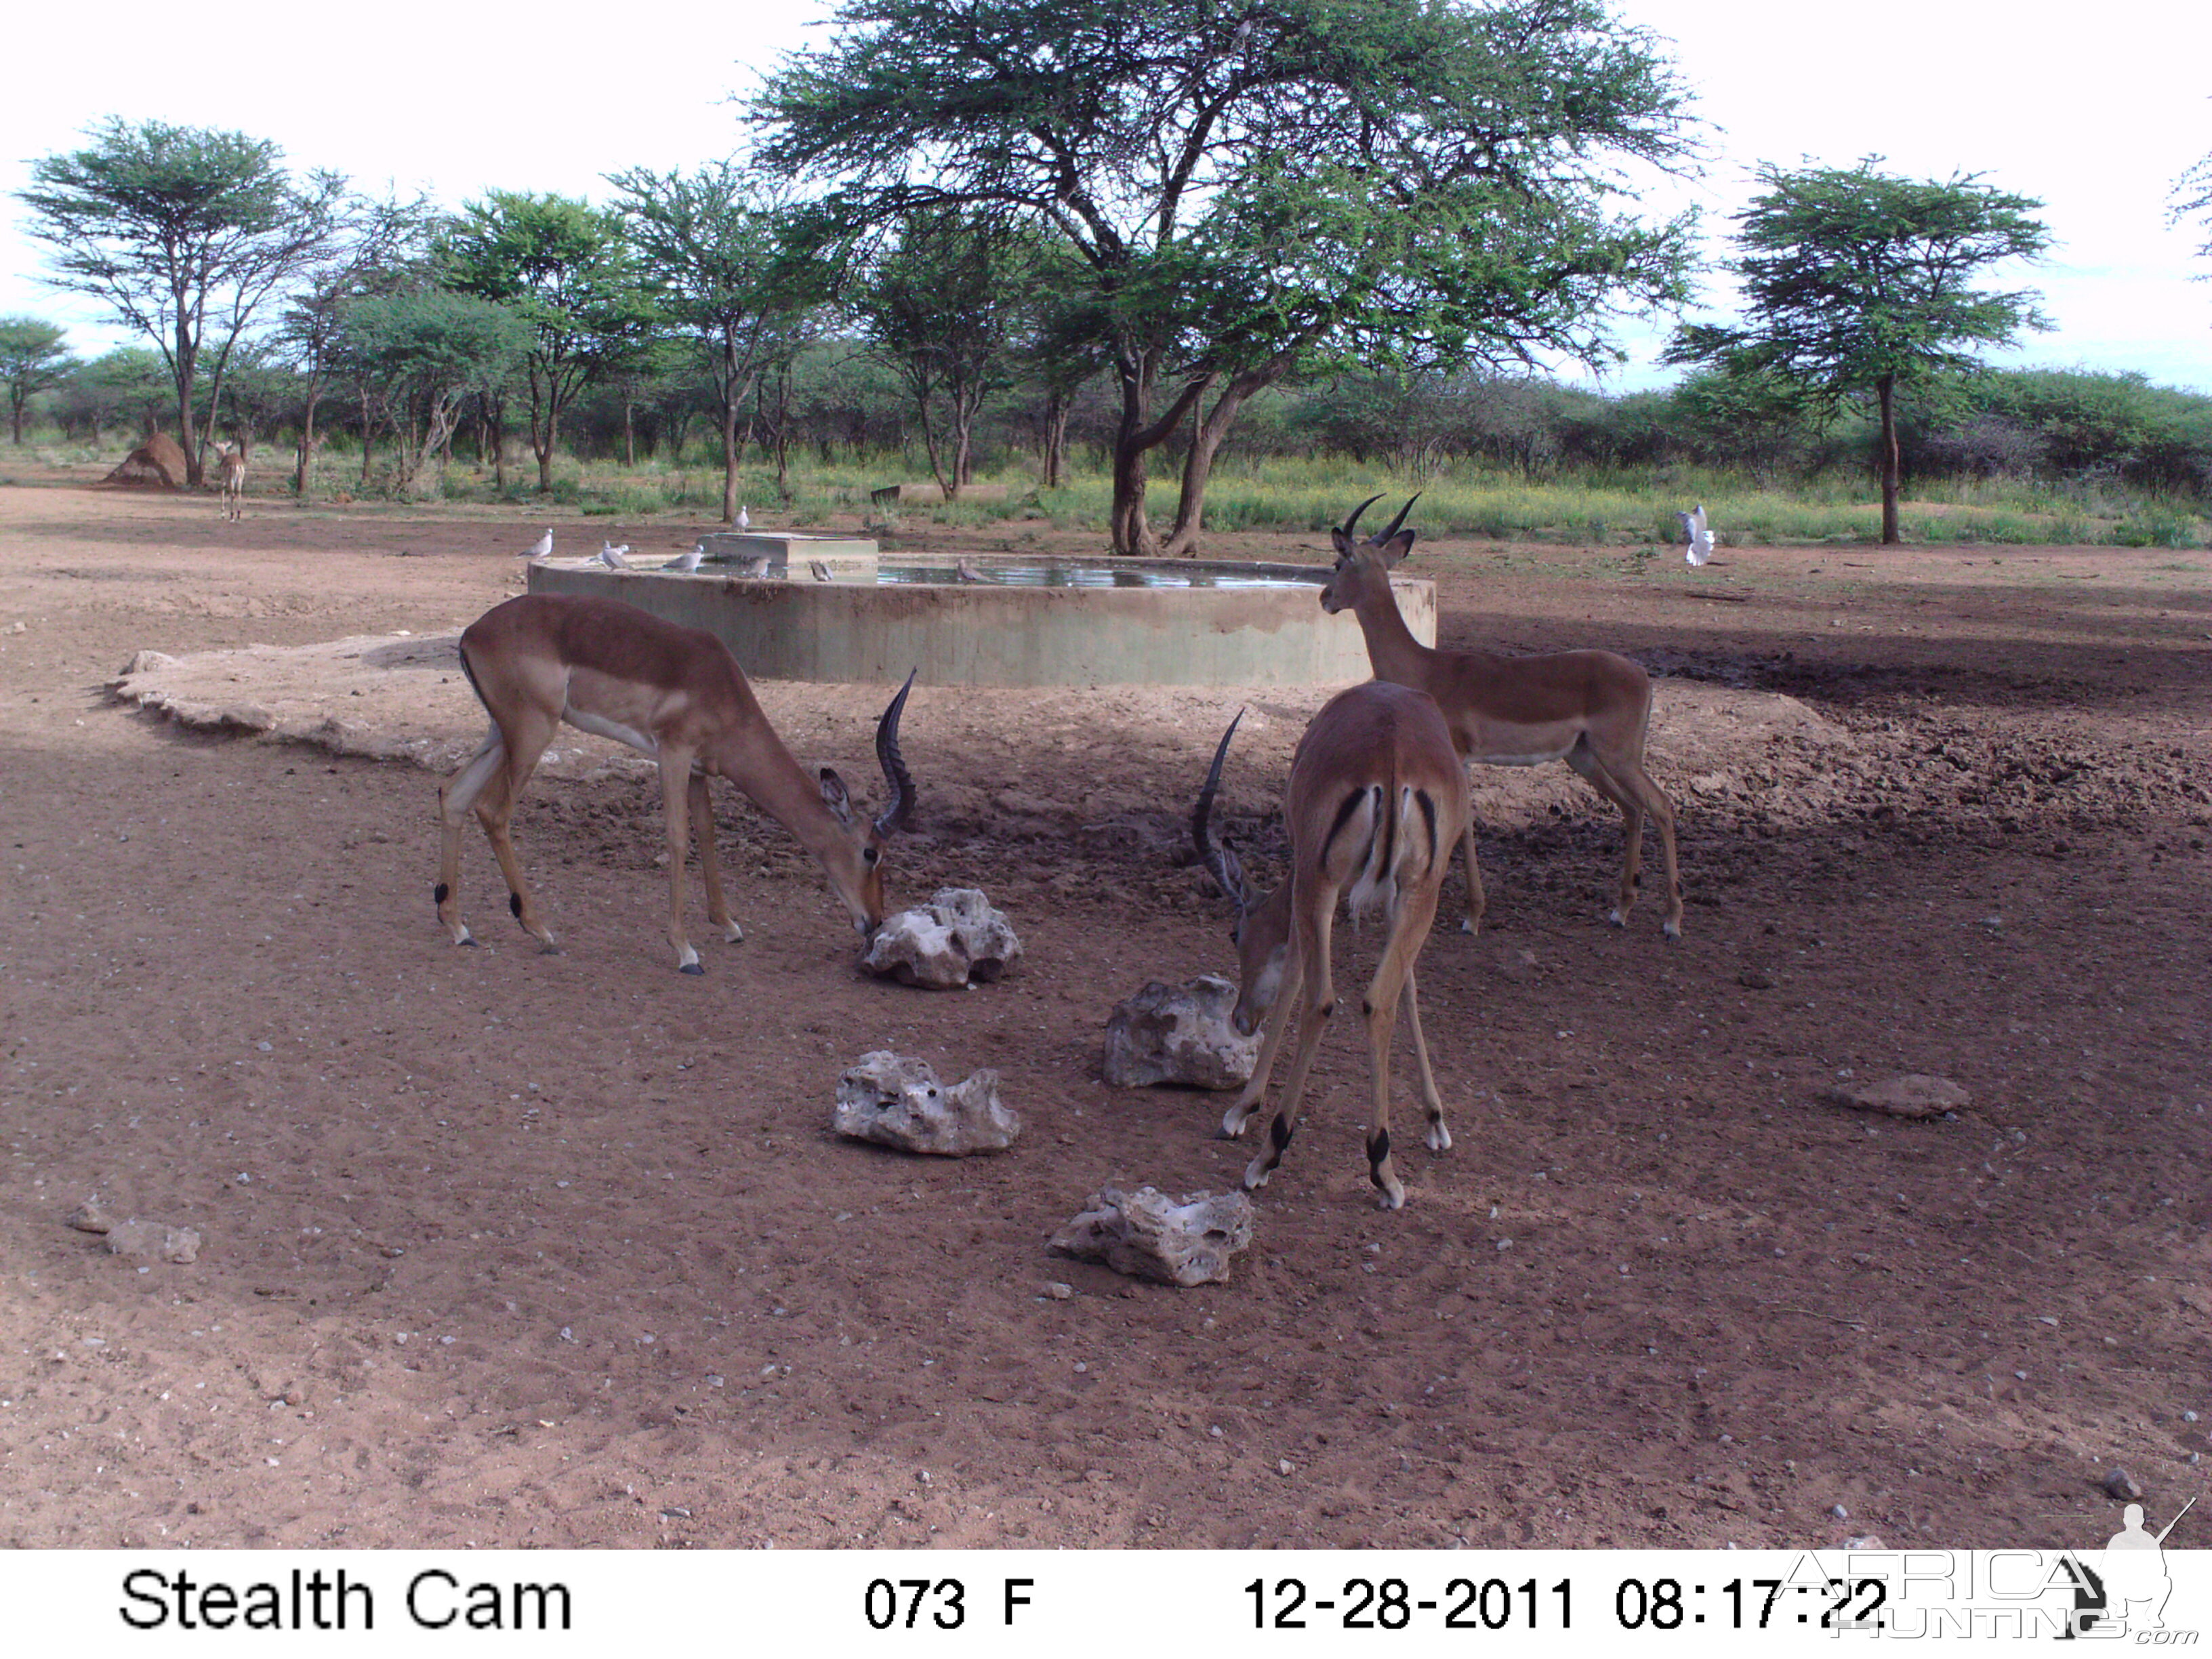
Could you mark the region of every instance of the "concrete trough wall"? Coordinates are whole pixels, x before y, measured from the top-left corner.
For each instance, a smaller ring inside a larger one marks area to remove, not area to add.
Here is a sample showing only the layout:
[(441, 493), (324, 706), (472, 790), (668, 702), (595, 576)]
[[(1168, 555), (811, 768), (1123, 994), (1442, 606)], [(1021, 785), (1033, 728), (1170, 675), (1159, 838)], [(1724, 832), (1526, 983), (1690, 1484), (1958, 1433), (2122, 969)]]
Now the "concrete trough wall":
[[(592, 568), (548, 562), (529, 568), (531, 592), (587, 593), (621, 599), (671, 621), (708, 629), (723, 639), (748, 674), (763, 678), (859, 684), (896, 682), (916, 667), (923, 684), (991, 686), (1148, 684), (1308, 685), (1356, 683), (1371, 673), (1357, 619), (1322, 611), (1314, 580), (1279, 587), (1019, 587), (993, 585), (843, 584)], [(1417, 639), (1435, 642), (1434, 585), (1421, 578), (1393, 579), (1401, 609)], [(1283, 574), (1286, 568), (1237, 566), (1239, 575)], [(1161, 568), (1182, 576), (1192, 568), (1177, 561)]]

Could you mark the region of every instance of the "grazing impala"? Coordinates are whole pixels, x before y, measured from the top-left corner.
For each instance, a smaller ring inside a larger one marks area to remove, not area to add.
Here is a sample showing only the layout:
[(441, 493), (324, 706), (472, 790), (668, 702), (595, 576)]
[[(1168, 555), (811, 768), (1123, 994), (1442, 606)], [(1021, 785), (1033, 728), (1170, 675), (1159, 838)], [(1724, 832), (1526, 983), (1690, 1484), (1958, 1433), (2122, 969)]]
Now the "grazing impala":
[[(1442, 709), (1459, 754), (1468, 762), (1490, 765), (1533, 765), (1563, 760), (1623, 813), (1626, 843), (1618, 896), (1609, 920), (1624, 927), (1638, 892), (1643, 821), (1648, 813), (1658, 830), (1667, 886), (1663, 931), (1668, 939), (1680, 939), (1682, 913), (1671, 801), (1644, 770), (1644, 757), (1652, 702), (1650, 676), (1641, 665), (1609, 651), (1582, 650), (1523, 656), (1426, 648), (1406, 625), (1390, 587), (1389, 571), (1410, 552), (1416, 533), (1401, 528), (1412, 500), (1386, 529), (1363, 543), (1352, 538), (1358, 519), (1378, 497), (1370, 497), (1333, 536), (1337, 562), (1320, 602), (1332, 614), (1351, 608), (1360, 623), (1376, 677), (1428, 693)], [(1468, 903), (1464, 931), (1478, 931), (1485, 906), (1471, 817), (1465, 836)]]
[(511, 913), (549, 953), (558, 946), (538, 915), (508, 832), (520, 792), (561, 722), (627, 744), (659, 761), (672, 879), (669, 938), (683, 973), (704, 972), (684, 929), (684, 867), (695, 824), (710, 920), (733, 943), (743, 933), (730, 915), (721, 884), (707, 779), (725, 776), (793, 833), (820, 863), (863, 936), (872, 935), (885, 915), (881, 858), (889, 836), (908, 824), (916, 793), (899, 750), (898, 726), (912, 676), (880, 718), (875, 745), (890, 790), (889, 804), (872, 823), (855, 821), (845, 784), (832, 769), (810, 780), (770, 726), (729, 649), (710, 632), (679, 626), (617, 601), (580, 596), (524, 595), (495, 606), (463, 632), (459, 646), (463, 669), (492, 720), (484, 744), (441, 793), (441, 868), (434, 895), (439, 917), (457, 946), (477, 943), (460, 916), (457, 893), (463, 818), (473, 808), (509, 885)]
[(242, 520), (242, 494), (246, 469), (246, 456), (243, 437), (236, 442), (222, 442), (217, 445), (217, 459), (220, 471), (220, 490), (226, 520), (233, 521)]
[(1401, 1208), (1406, 1194), (1391, 1164), (1389, 1056), (1402, 990), (1428, 1122), (1427, 1146), (1439, 1154), (1451, 1146), (1420, 1023), (1413, 966), (1432, 923), (1443, 872), (1470, 815), (1466, 777), (1438, 708), (1427, 695), (1377, 680), (1339, 694), (1313, 719), (1295, 754), (1283, 807), (1293, 848), (1290, 878), (1264, 899), (1250, 893), (1233, 852), (1211, 836), (1207, 819), (1235, 720), (1221, 742), (1192, 819), (1199, 853), (1239, 909), (1240, 998), (1231, 1019), (1246, 1036), (1265, 1019), (1265, 1037), (1253, 1077), (1223, 1119), (1223, 1135), (1237, 1137), (1262, 1103), (1273, 1067), (1295, 1013), (1300, 1023), (1299, 1042), (1266, 1146), (1243, 1176), (1248, 1190), (1266, 1184), (1292, 1136), (1310, 1066), (1335, 1004), (1330, 963), (1333, 921), (1340, 894), (1356, 918), (1380, 910), (1389, 929), (1378, 966), (1361, 1002), (1371, 1062), (1373, 1108), (1366, 1152), (1382, 1208)]

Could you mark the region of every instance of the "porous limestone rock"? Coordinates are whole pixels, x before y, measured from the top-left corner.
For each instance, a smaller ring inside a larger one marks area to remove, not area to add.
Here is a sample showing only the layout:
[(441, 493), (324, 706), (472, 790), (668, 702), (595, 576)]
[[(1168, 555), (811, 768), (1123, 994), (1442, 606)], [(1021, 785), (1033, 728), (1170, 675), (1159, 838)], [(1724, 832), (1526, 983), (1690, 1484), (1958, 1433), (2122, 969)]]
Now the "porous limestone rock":
[(871, 943), (862, 963), (868, 971), (924, 988), (955, 989), (995, 980), (1019, 962), (1023, 946), (1005, 917), (978, 889), (939, 889), (927, 905), (889, 917)]
[(1928, 1118), (1961, 1109), (1971, 1103), (1971, 1096), (1966, 1089), (1948, 1079), (1923, 1074), (1905, 1074), (1875, 1082), (1831, 1088), (1826, 1097), (1835, 1103), (1909, 1119)]
[(1006, 1150), (1020, 1133), (1020, 1120), (998, 1097), (998, 1073), (983, 1068), (957, 1085), (942, 1085), (928, 1062), (875, 1050), (862, 1056), (840, 1079), (831, 1126), (838, 1133), (921, 1153), (955, 1157)]
[(161, 1223), (134, 1218), (111, 1224), (105, 1234), (106, 1246), (110, 1254), (187, 1265), (196, 1261), (202, 1240), (198, 1230), (172, 1226)]
[(1240, 1088), (1253, 1074), (1262, 1039), (1261, 1032), (1240, 1037), (1229, 1020), (1239, 994), (1236, 984), (1214, 975), (1201, 975), (1180, 987), (1154, 981), (1115, 1008), (1107, 1024), (1103, 1066), (1103, 1080), (1111, 1086), (1131, 1087), (1170, 1084), (1210, 1090)]
[(1053, 1237), (1048, 1248), (1059, 1254), (1101, 1262), (1123, 1274), (1186, 1287), (1228, 1279), (1231, 1257), (1250, 1244), (1254, 1221), (1253, 1206), (1244, 1194), (1193, 1194), (1173, 1200), (1148, 1185), (1128, 1194), (1110, 1186), (1090, 1196), (1084, 1210)]

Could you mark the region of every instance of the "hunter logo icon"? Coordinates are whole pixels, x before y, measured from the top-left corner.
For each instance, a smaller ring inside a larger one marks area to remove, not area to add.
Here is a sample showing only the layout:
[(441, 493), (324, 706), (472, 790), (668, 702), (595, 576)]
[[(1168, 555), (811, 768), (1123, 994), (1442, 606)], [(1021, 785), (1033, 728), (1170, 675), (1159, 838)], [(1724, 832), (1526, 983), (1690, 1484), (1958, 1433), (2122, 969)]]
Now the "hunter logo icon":
[(2144, 1526), (2142, 1505), (2129, 1503), (2123, 1510), (2123, 1528), (2108, 1540), (2095, 1569), (2076, 1561), (2075, 1612), (2064, 1640), (2090, 1631), (2101, 1621), (2107, 1627), (2104, 1634), (2165, 1630), (2162, 1615), (2172, 1586), (2163, 1556), (2162, 1543), (2197, 1501), (2193, 1495), (2163, 1529), (2153, 1535)]

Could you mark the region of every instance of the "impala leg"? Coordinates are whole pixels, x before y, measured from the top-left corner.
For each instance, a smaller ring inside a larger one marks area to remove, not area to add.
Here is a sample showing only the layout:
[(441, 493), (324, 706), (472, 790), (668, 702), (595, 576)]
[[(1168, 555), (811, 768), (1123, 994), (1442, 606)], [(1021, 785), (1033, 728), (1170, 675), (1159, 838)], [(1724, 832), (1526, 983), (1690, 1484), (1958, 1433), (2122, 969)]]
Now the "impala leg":
[(1486, 898), (1479, 868), (1474, 822), (1471, 812), (1463, 839), (1467, 883), (1467, 913), (1462, 925), (1462, 931), (1470, 935), (1477, 934), (1486, 908)]
[[(676, 952), (679, 971), (695, 975), (705, 973), (695, 950), (689, 943), (684, 926), (685, 866), (689, 854), (690, 833), (687, 806), (690, 795), (690, 755), (664, 746), (660, 757), (671, 885), (669, 939)], [(710, 821), (706, 833), (712, 834)]]
[(742, 928), (731, 917), (721, 879), (715, 828), (708, 781), (704, 774), (694, 774), (690, 780), (689, 795), (690, 815), (697, 844), (710, 924), (720, 928), (726, 941), (733, 943), (743, 940)]
[[(1403, 895), (1388, 946), (1362, 1004), (1370, 1048), (1373, 1102), (1367, 1150), (1372, 1182), (1378, 1191), (1380, 1207), (1394, 1210), (1403, 1206), (1406, 1194), (1394, 1168), (1390, 1133), (1391, 1108), (1389, 1065), (1400, 999), (1413, 988), (1414, 962), (1433, 921), (1438, 891), (1433, 884), (1423, 884)], [(1409, 1001), (1431, 1127), (1430, 1144), (1435, 1150), (1442, 1125), (1442, 1109), (1427, 1064), (1425, 1041), (1420, 1038), (1417, 1006)]]
[[(1300, 999), (1299, 1038), (1282, 1097), (1270, 1125), (1267, 1143), (1249, 1164), (1242, 1182), (1248, 1191), (1264, 1186), (1284, 1155), (1297, 1124), (1308, 1073), (1335, 1005), (1330, 969), (1331, 930), (1337, 893), (1330, 890), (1316, 919), (1310, 917), (1303, 906), (1297, 924), (1296, 940), (1301, 965), (1313, 964)], [(1285, 1003), (1291, 993), (1286, 985), (1284, 994)]]
[(440, 791), (441, 844), (440, 874), (433, 894), (439, 920), (456, 947), (477, 944), (460, 915), (458, 895), (464, 820), (491, 778), (503, 769), (507, 757), (498, 727), (494, 724), (475, 755)]
[(1432, 1071), (1419, 1011), (1415, 975), (1409, 971), (1406, 983), (1404, 1005), (1407, 1012), (1418, 1073), (1418, 1079), (1427, 1115), (1428, 1128), (1425, 1142), (1432, 1152), (1440, 1153), (1449, 1151), (1453, 1142), (1443, 1120), (1443, 1103)]
[(1651, 818), (1658, 831), (1666, 890), (1663, 929), (1666, 938), (1678, 940), (1681, 936), (1683, 905), (1679, 878), (1674, 830), (1674, 811), (1670, 799), (1638, 764), (1626, 773), (1621, 781)]
[(1567, 755), (1567, 763), (1623, 815), (1625, 840), (1623, 863), (1616, 902), (1607, 919), (1616, 927), (1625, 927), (1640, 889), (1641, 845), (1644, 811), (1631, 790), (1596, 756), (1584, 740)]
[(507, 765), (492, 778), (474, 806), (510, 892), (509, 909), (524, 930), (539, 941), (542, 954), (558, 954), (557, 942), (537, 909), (511, 837), (511, 818), (522, 791), (557, 729), (557, 721), (526, 714), (517, 719), (514, 730), (501, 733), (507, 757)]
[(1292, 1017), (1302, 983), (1302, 964), (1294, 959), (1285, 967), (1275, 1001), (1264, 1021), (1262, 1045), (1252, 1077), (1224, 1116), (1220, 1138), (1237, 1139), (1263, 1101), (1274, 1064)]

